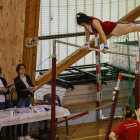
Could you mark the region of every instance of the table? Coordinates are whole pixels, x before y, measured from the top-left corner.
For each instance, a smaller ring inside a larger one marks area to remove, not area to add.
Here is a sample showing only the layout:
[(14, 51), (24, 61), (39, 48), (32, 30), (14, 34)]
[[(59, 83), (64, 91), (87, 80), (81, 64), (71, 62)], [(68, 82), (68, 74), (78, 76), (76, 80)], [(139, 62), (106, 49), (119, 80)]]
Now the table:
[[(50, 110), (40, 113), (36, 113), (35, 111), (31, 114), (21, 115), (17, 114), (16, 116), (11, 117), (10, 115), (10, 111), (8, 111), (9, 110), (14, 110), (14, 108), (6, 109), (8, 110), (7, 111), (1, 110), (0, 113), (0, 130), (1, 132), (1, 128), (5, 126), (17, 125), (18, 124), (28, 123), (40, 121), (45, 120), (50, 120), (51, 118), (51, 106), (49, 105), (40, 105), (36, 106), (33, 106), (33, 111), (36, 107), (37, 108), (41, 107), (50, 108)], [(56, 118), (65, 117), (70, 115), (70, 112), (66, 109), (65, 108), (56, 106)], [(17, 108), (17, 111), (25, 111), (23, 110), (29, 111), (29, 107), (25, 107), (23, 108)]]

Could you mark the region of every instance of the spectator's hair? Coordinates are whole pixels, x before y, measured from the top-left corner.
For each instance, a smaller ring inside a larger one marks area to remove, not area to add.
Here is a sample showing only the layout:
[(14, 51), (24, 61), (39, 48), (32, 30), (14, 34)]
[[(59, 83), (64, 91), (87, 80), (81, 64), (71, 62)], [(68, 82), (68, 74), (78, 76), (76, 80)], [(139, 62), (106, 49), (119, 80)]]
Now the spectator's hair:
[(131, 118), (132, 116), (132, 108), (128, 105), (127, 105), (123, 107), (122, 111), (125, 119)]
[(18, 64), (16, 68), (16, 72), (19, 74), (20, 67), (23, 66), (24, 66), (25, 70), (26, 68), (24, 64)]

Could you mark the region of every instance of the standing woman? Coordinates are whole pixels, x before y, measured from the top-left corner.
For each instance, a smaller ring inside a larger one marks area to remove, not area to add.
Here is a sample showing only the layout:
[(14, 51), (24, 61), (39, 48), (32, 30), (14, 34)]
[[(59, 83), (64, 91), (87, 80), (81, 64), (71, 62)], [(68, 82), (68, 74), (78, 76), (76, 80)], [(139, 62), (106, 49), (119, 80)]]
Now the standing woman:
[(107, 44), (107, 40), (106, 35), (119, 36), (125, 35), (132, 32), (139, 31), (140, 33), (140, 26), (133, 26), (129, 24), (120, 24), (118, 25), (114, 22), (107, 21), (103, 22), (100, 20), (94, 17), (88, 16), (86, 14), (82, 13), (78, 13), (77, 15), (76, 13), (76, 18), (77, 24), (84, 27), (85, 29), (86, 39), (85, 48), (88, 49), (90, 47), (89, 42), (90, 36), (90, 32), (97, 33), (99, 33), (103, 41), (104, 45), (103, 53), (106, 53), (109, 48)]
[[(140, 109), (136, 110), (138, 111), (135, 110), (136, 116), (137, 116), (137, 120), (133, 120), (132, 117), (132, 108), (129, 106), (127, 105), (123, 107), (122, 111), (122, 115), (124, 119), (124, 121), (123, 122), (118, 124), (115, 129), (111, 132), (109, 136), (111, 139), (112, 140), (138, 140), (138, 134), (140, 130)], [(118, 138), (116, 139), (115, 137), (117, 134)]]
[[(6, 90), (7, 82), (4, 78), (0, 77), (0, 110), (2, 110), (6, 109), (6, 95), (10, 94), (9, 93), (9, 91), (7, 88)], [(2, 72), (1, 66), (0, 69), (0, 76)], [(0, 138), (1, 136), (1, 131), (0, 133)], [(7, 127), (6, 128), (7, 130)], [(3, 128), (2, 127), (2, 129), (3, 129)]]
[[(34, 88), (32, 82), (29, 76), (30, 75), (25, 75), (25, 65), (23, 64), (18, 64), (16, 68), (16, 73), (17, 71), (18, 75), (14, 80), (15, 86), (17, 93), (18, 97), (17, 102), (17, 108), (28, 107), (29, 107), (29, 106), (31, 103), (31, 97), (33, 97), (33, 94), (31, 92)], [(18, 140), (34, 140), (29, 137), (31, 136), (26, 136), (27, 134), (28, 124), (26, 123), (27, 124), (23, 124), (23, 138), (21, 135), (21, 124), (19, 125), (17, 125), (17, 132)], [(21, 91), (27, 88), (30, 88), (28, 87), (33, 87), (32, 89), (25, 91)]]
[[(0, 78), (0, 110), (4, 110), (6, 106), (6, 94), (9, 94), (9, 90), (6, 89), (7, 83), (5, 79), (1, 77)], [(0, 69), (0, 76), (2, 72), (1, 66)]]

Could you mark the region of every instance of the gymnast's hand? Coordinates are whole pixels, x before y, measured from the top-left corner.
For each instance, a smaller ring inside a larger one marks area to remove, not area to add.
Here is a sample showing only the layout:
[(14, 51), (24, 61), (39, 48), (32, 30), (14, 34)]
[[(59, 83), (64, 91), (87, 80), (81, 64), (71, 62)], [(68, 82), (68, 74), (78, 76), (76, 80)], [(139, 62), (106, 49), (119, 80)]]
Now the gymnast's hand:
[(90, 46), (89, 42), (86, 42), (84, 46), (82, 47), (88, 51), (90, 47)]
[(137, 108), (137, 112), (135, 109), (135, 113), (138, 118), (140, 115), (140, 107), (138, 110)]
[(107, 45), (104, 45), (104, 49), (101, 51), (105, 54), (106, 54), (109, 48)]
[(107, 52), (107, 50), (106, 49), (102, 49), (102, 51), (105, 55)]
[(137, 118), (137, 122), (138, 120), (140, 124), (140, 108), (136, 110), (135, 111), (136, 116)]

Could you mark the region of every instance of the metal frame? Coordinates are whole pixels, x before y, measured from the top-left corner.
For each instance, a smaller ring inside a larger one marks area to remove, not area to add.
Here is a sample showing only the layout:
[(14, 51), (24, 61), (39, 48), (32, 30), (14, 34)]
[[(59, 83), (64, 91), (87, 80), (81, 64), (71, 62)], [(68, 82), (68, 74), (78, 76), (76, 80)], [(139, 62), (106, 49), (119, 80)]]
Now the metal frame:
[[(56, 42), (59, 43), (60, 43), (73, 46), (83, 48), (82, 46), (77, 45), (65, 42), (58, 40), (53, 40), (53, 47), (52, 64), (52, 102), (51, 109), (52, 107), (51, 112), (51, 139), (54, 140), (55, 140), (55, 98), (56, 82)], [(114, 114), (117, 102), (119, 91), (119, 86), (121, 78), (120, 74), (119, 76), (118, 79), (117, 87), (116, 85), (115, 91), (115, 95), (113, 99), (113, 101), (110, 117), (108, 126), (105, 140), (108, 140), (109, 138), (109, 136), (111, 129), (114, 116)], [(139, 55), (133, 54), (129, 54), (125, 53), (115, 52), (107, 51), (107, 53), (109, 53), (121, 55), (131, 56), (136, 57), (136, 73), (135, 75), (137, 79), (137, 76), (139, 81)], [(136, 87), (137, 92), (136, 93), (138, 94), (135, 94), (135, 101), (137, 101), (138, 103), (136, 103), (135, 108), (136, 109), (140, 108), (139, 107), (139, 85), (137, 86)], [(75, 68), (74, 70), (78, 70), (78, 71), (91, 76), (96, 76), (87, 72), (85, 72), (81, 70), (79, 70)], [(96, 53), (102, 51), (99, 49), (89, 48), (89, 50), (96, 51)], [(97, 41), (95, 45), (96, 47), (98, 46)], [(99, 67), (98, 69), (96, 65), (96, 69), (100, 70), (99, 69)], [(97, 58), (98, 62), (96, 63), (99, 63), (99, 61)], [(136, 86), (138, 84), (135, 83)], [(101, 106), (99, 105), (98, 105), (99, 107)], [(97, 38), (97, 33), (96, 36)], [(98, 87), (96, 88), (98, 89)], [(98, 94), (98, 90), (97, 91)], [(98, 79), (98, 76), (97, 77)]]
[[(100, 60), (100, 53), (97, 51), (95, 51), (96, 61), (96, 79), (97, 93), (97, 107), (100, 107), (102, 102), (102, 94), (101, 91), (102, 93), (101, 84), (101, 75)], [(99, 36), (99, 34), (97, 33), (95, 33), (95, 49), (100, 49)], [(102, 109), (99, 109), (97, 112), (97, 117), (99, 121), (101, 119)]]
[[(62, 73), (57, 76), (56, 79), (56, 85), (68, 89), (66, 88), (71, 88), (73, 90), (75, 85), (83, 84), (87, 84), (91, 83), (96, 84), (96, 64), (88, 64), (90, 65), (86, 65), (72, 66), (65, 70), (66, 73)], [(118, 76), (119, 73), (128, 73), (127, 71), (114, 66), (108, 63), (101, 63), (100, 65), (101, 69), (101, 73), (104, 73), (105, 75), (109, 72), (108, 71), (110, 72), (110, 76), (103, 76), (103, 74), (101, 78), (101, 82), (102, 84), (106, 84), (105, 80), (106, 81), (111, 80), (116, 80)], [(41, 75), (49, 69), (45, 69), (43, 70), (38, 70), (37, 72)], [(124, 80), (128, 80), (128, 77), (123, 77)], [(48, 83), (46, 84), (51, 84), (51, 81)], [(132, 75), (135, 75), (135, 73), (132, 73)], [(88, 69), (92, 69), (93, 70), (88, 70)], [(85, 68), (85, 72), (84, 70)], [(112, 71), (109, 71), (110, 70)]]
[[(110, 115), (108, 126), (107, 128), (105, 140), (109, 140), (109, 135), (111, 131), (113, 120), (116, 106), (119, 92), (119, 88), (120, 82), (122, 78), (122, 76), (128, 77), (132, 77), (131, 75), (119, 73), (117, 84), (115, 90), (115, 96), (113, 97), (113, 101), (111, 102), (113, 102)], [(135, 110), (139, 109), (139, 55), (136, 55), (136, 64), (135, 79)]]
[(55, 134), (56, 136), (55, 129), (55, 105), (56, 91), (56, 42), (57, 41), (53, 40), (53, 48), (52, 63), (52, 89), (51, 90), (52, 92), (51, 95), (52, 93), (51, 97), (52, 95), (51, 102), (51, 140), (55, 140)]
[(117, 84), (115, 88), (115, 91), (113, 91), (114, 96), (113, 97), (111, 111), (109, 120), (107, 129), (106, 134), (105, 140), (109, 140), (109, 135), (111, 131), (113, 120), (116, 106), (119, 93), (119, 89), (120, 81), (122, 77), (121, 74), (119, 74)]

